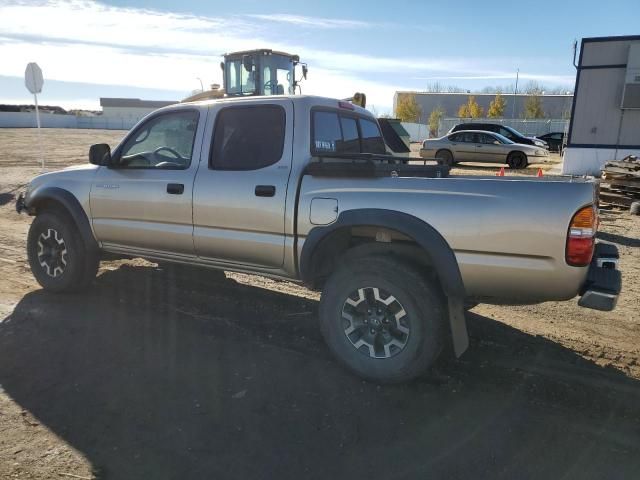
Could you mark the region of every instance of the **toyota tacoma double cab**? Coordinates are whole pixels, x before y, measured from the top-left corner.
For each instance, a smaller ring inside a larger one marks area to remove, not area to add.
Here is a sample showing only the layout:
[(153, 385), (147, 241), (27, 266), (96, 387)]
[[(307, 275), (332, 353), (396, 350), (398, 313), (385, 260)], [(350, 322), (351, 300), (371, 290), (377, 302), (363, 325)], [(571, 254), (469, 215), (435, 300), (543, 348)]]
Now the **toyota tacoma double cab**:
[(598, 220), (596, 183), (588, 179), (452, 176), (446, 166), (421, 164), (389, 155), (378, 124), (369, 111), (340, 100), (308, 96), (272, 96), (185, 103), (162, 108), (142, 119), (112, 152), (107, 144), (92, 145), (89, 154), (90, 164), (36, 176), (18, 199), (16, 210), (34, 216), (27, 238), (27, 254), (33, 274), (43, 288), (59, 293), (90, 287), (105, 253), (288, 279), (322, 291), (319, 309), (320, 329), (331, 351), (347, 368), (361, 376), (379, 382), (405, 382), (423, 373), (444, 350), (459, 356), (469, 347), (464, 308), (471, 303), (523, 304), (580, 297), (579, 305), (604, 310), (614, 309), (621, 286), (616, 247), (595, 243)]

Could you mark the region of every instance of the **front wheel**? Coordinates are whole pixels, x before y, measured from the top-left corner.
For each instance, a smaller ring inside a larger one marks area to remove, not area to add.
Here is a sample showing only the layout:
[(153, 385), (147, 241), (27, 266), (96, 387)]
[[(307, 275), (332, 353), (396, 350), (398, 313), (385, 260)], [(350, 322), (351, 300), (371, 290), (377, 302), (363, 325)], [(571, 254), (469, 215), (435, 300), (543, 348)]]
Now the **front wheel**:
[(528, 163), (527, 156), (522, 152), (512, 152), (509, 156), (507, 160), (508, 166), (513, 169), (522, 169), (527, 167)]
[(435, 361), (443, 346), (444, 327), (446, 320), (445, 309), (441, 294), (437, 286), (412, 267), (390, 257), (372, 256), (345, 263), (334, 272), (328, 280), (322, 293), (319, 316), (321, 331), (330, 349), (345, 366), (359, 376), (381, 383), (395, 383), (408, 381), (420, 375)]
[(454, 163), (454, 159), (452, 154), (450, 151), (446, 150), (441, 150), (436, 153), (436, 160), (437, 158), (439, 164), (451, 167)]
[(56, 212), (45, 212), (38, 215), (34, 220), (29, 230), (27, 241), (27, 251), (29, 263), (34, 277), (45, 290), (56, 292), (67, 292), (80, 290), (88, 286), (96, 275), (99, 261), (96, 255), (89, 252), (83, 240), (74, 223), (66, 215)]

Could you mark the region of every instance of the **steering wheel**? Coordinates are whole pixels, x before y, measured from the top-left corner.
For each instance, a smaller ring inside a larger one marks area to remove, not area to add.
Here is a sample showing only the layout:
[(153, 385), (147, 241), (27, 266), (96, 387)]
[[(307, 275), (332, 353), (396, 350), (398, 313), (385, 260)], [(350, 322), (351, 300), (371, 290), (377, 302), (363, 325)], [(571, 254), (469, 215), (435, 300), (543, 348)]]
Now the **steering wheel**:
[(176, 159), (184, 160), (184, 158), (176, 151), (169, 147), (165, 146), (160, 146), (162, 147), (159, 147), (153, 152), (154, 156), (158, 156), (159, 152), (166, 151), (173, 155)]
[(277, 82), (273, 80), (268, 80), (268, 81), (264, 83), (264, 89), (270, 89), (272, 93), (277, 90)]

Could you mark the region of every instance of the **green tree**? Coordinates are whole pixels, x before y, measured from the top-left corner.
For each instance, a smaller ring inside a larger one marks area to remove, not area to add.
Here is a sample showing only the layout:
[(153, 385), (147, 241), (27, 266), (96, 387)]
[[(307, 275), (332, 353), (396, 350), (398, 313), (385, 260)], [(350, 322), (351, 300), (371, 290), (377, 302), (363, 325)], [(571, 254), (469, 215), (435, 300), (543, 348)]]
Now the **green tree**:
[(429, 132), (431, 137), (437, 136), (440, 123), (440, 121), (444, 115), (445, 111), (439, 105), (431, 112), (428, 120)]
[(484, 111), (482, 107), (478, 104), (474, 96), (470, 95), (468, 98), (467, 103), (463, 104), (459, 107), (458, 113), (458, 117), (463, 118), (479, 118), (484, 115)]
[(539, 95), (529, 95), (525, 101), (524, 110), (524, 118), (529, 119), (544, 118), (545, 116), (542, 106), (542, 102)]
[(487, 116), (490, 118), (499, 118), (503, 116), (505, 111), (506, 101), (502, 95), (498, 92), (493, 100), (490, 104), (488, 109)]
[(402, 121), (417, 123), (422, 115), (422, 109), (418, 103), (415, 95), (411, 94), (399, 96), (396, 107), (395, 116)]

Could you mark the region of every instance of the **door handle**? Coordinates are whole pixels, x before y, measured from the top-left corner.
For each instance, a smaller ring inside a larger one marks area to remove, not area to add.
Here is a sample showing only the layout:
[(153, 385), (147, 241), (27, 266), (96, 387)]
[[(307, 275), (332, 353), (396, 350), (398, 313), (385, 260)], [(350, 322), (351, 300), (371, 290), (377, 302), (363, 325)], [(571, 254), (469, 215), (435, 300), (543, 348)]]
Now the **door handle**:
[(179, 195), (184, 193), (184, 184), (173, 183), (169, 183), (168, 185), (167, 183), (167, 190), (166, 190), (168, 194), (174, 194)]
[(271, 185), (257, 185), (255, 188), (255, 194), (256, 196), (265, 197), (271, 197), (275, 196), (276, 189), (275, 186)]

